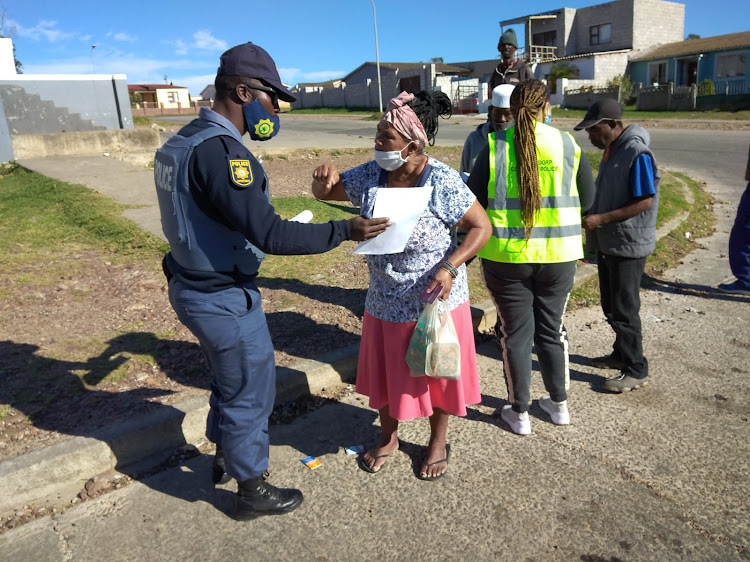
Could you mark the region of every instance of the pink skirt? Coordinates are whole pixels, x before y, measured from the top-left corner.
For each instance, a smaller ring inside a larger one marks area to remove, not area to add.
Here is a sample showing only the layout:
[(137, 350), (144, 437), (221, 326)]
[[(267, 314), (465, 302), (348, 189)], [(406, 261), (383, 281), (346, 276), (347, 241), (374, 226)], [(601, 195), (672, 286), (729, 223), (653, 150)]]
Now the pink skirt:
[(388, 405), (390, 416), (401, 421), (431, 416), (435, 407), (455, 416), (466, 416), (466, 405), (481, 403), (473, 328), (469, 300), (450, 312), (461, 347), (461, 377), (457, 380), (439, 379), (425, 376), (411, 377), (405, 358), (407, 350), (416, 322), (404, 323), (389, 322), (375, 318), (365, 311), (364, 315), (355, 391), (369, 397), (369, 407), (379, 410)]

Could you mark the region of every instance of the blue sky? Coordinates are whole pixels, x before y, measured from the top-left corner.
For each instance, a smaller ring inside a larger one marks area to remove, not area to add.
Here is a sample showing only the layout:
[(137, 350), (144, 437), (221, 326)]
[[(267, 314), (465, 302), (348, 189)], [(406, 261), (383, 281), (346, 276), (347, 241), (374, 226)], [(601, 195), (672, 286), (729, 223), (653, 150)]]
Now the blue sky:
[[(320, 81), (343, 76), (368, 60), (375, 60), (375, 41), (371, 0), (289, 0), (285, 2), (211, 2), (194, 0), (153, 2), (135, 0), (128, 2), (7, 0), (0, 1), (5, 33), (10, 31), (25, 74), (88, 73), (126, 74), (130, 83), (165, 83), (164, 76), (170, 83), (187, 87), (194, 96), (213, 81), (220, 54), (229, 47), (251, 40), (265, 48), (275, 59), (283, 81), (289, 84)], [(527, 3), (495, 2), (488, 3), (439, 0), (414, 1), (376, 0), (380, 62), (428, 61), (435, 56), (450, 62), (497, 58), (496, 47), (500, 21), (562, 7), (579, 8), (601, 2), (542, 0)], [(703, 37), (750, 30), (750, 0), (685, 0), (686, 10), (685, 34), (694, 33)]]

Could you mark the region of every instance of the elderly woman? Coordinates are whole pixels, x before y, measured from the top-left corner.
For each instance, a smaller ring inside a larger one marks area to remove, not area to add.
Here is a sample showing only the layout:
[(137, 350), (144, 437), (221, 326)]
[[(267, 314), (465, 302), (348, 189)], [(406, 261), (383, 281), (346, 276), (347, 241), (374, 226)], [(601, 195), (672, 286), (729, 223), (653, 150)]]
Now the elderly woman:
[[(380, 412), (381, 434), (378, 444), (360, 458), (360, 468), (371, 473), (379, 472), (389, 456), (399, 449), (398, 422), (429, 416), (431, 433), (428, 451), (418, 475), (423, 480), (436, 480), (447, 472), (450, 447), (445, 440), (449, 415), (466, 416), (466, 405), (481, 402), (465, 264), (484, 244), (490, 236), (490, 224), (484, 211), (455, 170), (423, 153), (426, 144), (433, 144), (438, 128), (438, 117), (451, 116), (450, 99), (441, 92), (420, 92), (415, 95), (404, 92), (391, 100), (376, 129), (374, 160), (340, 174), (329, 163), (318, 167), (313, 174), (312, 192), (317, 199), (349, 201), (360, 207), (362, 216), (371, 218), (378, 190), (390, 188), (433, 187), (432, 193), (402, 252), (367, 256), (370, 284), (366, 299), (356, 386), (358, 392), (368, 396), (370, 406)], [(422, 292), (436, 290), (442, 284), (439, 305), (449, 310), (457, 331), (461, 352), (461, 374), (458, 380), (411, 376), (405, 358), (410, 339), (424, 304), (420, 297)], [(450, 232), (457, 226), (467, 231), (464, 243), (457, 249)]]

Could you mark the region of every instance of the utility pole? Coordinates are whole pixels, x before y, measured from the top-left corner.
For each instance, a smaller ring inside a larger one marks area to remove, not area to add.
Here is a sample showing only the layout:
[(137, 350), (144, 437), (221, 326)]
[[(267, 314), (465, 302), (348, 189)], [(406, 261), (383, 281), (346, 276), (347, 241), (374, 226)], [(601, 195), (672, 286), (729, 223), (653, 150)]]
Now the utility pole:
[(94, 45), (91, 46), (91, 53), (92, 73), (95, 73), (94, 52), (94, 51), (96, 47), (95, 43)]
[(376, 11), (374, 0), (370, 0), (372, 4), (373, 10), (374, 27), (375, 35), (376, 57), (376, 62), (378, 83), (379, 103), (379, 109), (381, 113), (383, 109), (381, 78), (379, 59), (378, 38), (377, 30)]

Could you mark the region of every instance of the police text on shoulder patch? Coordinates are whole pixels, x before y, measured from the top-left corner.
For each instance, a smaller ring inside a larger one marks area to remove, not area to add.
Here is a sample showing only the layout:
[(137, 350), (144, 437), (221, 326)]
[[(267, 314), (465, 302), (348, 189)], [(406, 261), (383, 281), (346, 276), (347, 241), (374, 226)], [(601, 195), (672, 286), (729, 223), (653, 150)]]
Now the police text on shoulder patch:
[(244, 188), (250, 186), (253, 182), (253, 177), (251, 165), (249, 159), (229, 159), (230, 175), (232, 180), (236, 185)]

